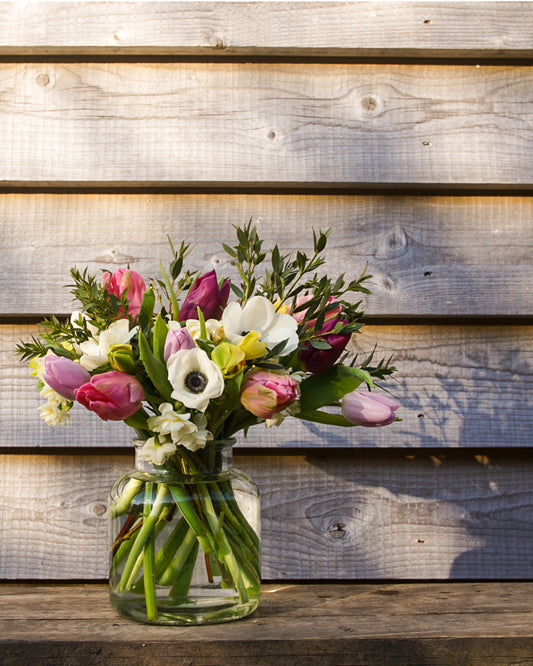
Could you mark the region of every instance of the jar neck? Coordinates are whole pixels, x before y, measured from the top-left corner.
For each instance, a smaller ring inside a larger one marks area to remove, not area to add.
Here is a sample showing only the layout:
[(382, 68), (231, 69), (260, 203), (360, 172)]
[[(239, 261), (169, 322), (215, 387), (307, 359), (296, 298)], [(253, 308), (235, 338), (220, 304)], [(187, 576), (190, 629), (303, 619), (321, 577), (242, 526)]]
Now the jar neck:
[(156, 465), (145, 460), (140, 454), (140, 446), (135, 445), (135, 468), (139, 471), (146, 473), (169, 474), (186, 477), (190, 477), (220, 474), (233, 469), (233, 451), (234, 439), (224, 440), (208, 441), (205, 448), (194, 452), (189, 451), (181, 447), (161, 465)]

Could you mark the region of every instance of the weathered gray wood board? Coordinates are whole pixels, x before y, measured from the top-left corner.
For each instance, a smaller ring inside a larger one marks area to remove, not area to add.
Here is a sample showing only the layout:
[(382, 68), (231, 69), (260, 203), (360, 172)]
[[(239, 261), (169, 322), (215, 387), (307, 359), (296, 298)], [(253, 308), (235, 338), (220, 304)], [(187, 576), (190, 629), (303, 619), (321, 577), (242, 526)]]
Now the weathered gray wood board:
[(232, 225), (254, 220), (267, 248), (278, 242), (284, 250), (311, 249), (313, 229), (332, 229), (328, 245), (326, 270), (331, 273), (345, 272), (348, 278), (356, 278), (368, 263), (368, 272), (373, 275), (366, 313), (381, 316), (442, 315), (533, 315), (533, 262), (533, 198), (522, 196), (450, 197), (428, 196), (343, 196), (120, 194), (0, 194), (0, 224), (2, 231), (2, 261), (0, 265), (0, 285), (14, 284), (2, 293), (0, 316), (71, 312), (70, 291), (62, 286), (69, 283), (72, 264), (98, 274), (102, 268), (109, 270), (128, 265), (147, 277), (158, 277), (158, 262), (170, 257), (167, 235), (177, 243), (184, 237), (194, 246), (187, 264), (197, 270), (217, 269), (221, 274), (235, 275), (221, 246), (221, 239), (232, 244), (236, 236)]
[(481, 186), (528, 187), (531, 181), (533, 159), (530, 147), (533, 138), (531, 86), (532, 67), (476, 66), (286, 64), (243, 64), (219, 62), (198, 64), (150, 63), (13, 63), (0, 65), (0, 95), (2, 99), (3, 148), (0, 157), (0, 183), (7, 185), (162, 185), (325, 186)]
[(521, 57), (532, 55), (533, 26), (531, 2), (452, 2), (421, 2), (153, 2), (108, 3), (98, 2), (50, 2), (30, 3), (4, 2), (0, 7), (0, 55), (94, 54), (205, 55), (224, 55), (361, 56)]
[[(480, 578), (512, 579), (533, 577), (533, 531), (531, 527), (532, 486), (531, 479), (533, 461), (529, 453), (405, 452), (381, 452), (262, 456), (237, 456), (236, 463), (258, 482), (262, 495), (262, 571), (264, 579), (457, 579)], [(0, 460), (1, 524), (0, 579), (32, 578), (45, 579), (98, 579), (107, 576), (107, 492), (114, 479), (133, 465), (132, 456), (97, 453), (93, 455), (1, 455)]]
[[(531, 326), (368, 326), (356, 338), (354, 349), (364, 359), (377, 343), (379, 353), (385, 358), (394, 353), (394, 361), (399, 370), (398, 379), (386, 385), (401, 404), (401, 421), (386, 428), (332, 428), (290, 419), (278, 428), (252, 428), (247, 439), (239, 440), (239, 445), (261, 448), (373, 447), (390, 448), (447, 447), (452, 448), (516, 446), (531, 447), (530, 401), (524, 397), (533, 394), (533, 330)], [(60, 427), (48, 427), (39, 416), (38, 409), (42, 402), (28, 368), (13, 354), (17, 341), (37, 333), (38, 327), (0, 325), (0, 363), (4, 370), (0, 375), (0, 447), (51, 447), (131, 446), (130, 430), (122, 424), (104, 423), (79, 405), (72, 408), (72, 425)]]
[(55, 663), (84, 664), (102, 661), (111, 666), (130, 664), (148, 666), (171, 663), (180, 666), (232, 663), (238, 665), (274, 666), (280, 663), (304, 664), (311, 666), (366, 666), (371, 663), (386, 666), (449, 666), (451, 662), (476, 666), (520, 664), (532, 665), (531, 583), (484, 584), (393, 585), (265, 585), (262, 606), (252, 617), (237, 623), (196, 627), (157, 627), (135, 624), (117, 616), (108, 604), (106, 587), (102, 585), (35, 586), (7, 585), (0, 587), (0, 647), (4, 666), (18, 666), (22, 663), (43, 664)]

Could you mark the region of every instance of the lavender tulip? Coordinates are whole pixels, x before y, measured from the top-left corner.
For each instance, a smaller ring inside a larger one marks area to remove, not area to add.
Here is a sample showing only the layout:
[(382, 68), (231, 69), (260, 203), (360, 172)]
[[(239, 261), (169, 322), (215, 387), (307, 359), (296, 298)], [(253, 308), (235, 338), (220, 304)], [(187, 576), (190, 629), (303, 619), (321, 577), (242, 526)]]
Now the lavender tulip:
[(342, 413), (347, 420), (356, 425), (368, 427), (376, 427), (388, 425), (396, 419), (396, 411), (400, 406), (397, 402), (384, 396), (371, 393), (367, 391), (356, 390), (344, 396), (342, 403)]
[(167, 334), (165, 341), (164, 352), (164, 358), (165, 362), (175, 353), (181, 350), (186, 350), (193, 349), (195, 345), (194, 339), (186, 328), (180, 328), (176, 329), (170, 329)]
[(71, 400), (75, 399), (74, 391), (82, 385), (90, 380), (90, 375), (87, 370), (77, 363), (67, 358), (49, 354), (44, 357), (44, 368), (43, 379), (53, 390), (66, 399)]

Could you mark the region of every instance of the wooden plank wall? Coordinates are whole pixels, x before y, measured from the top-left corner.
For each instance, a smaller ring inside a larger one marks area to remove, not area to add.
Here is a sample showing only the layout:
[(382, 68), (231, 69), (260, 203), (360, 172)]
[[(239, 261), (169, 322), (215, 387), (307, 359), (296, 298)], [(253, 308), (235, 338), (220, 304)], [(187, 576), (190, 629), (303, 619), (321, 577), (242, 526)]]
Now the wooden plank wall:
[(0, 579), (103, 579), (106, 575), (106, 491), (115, 477), (133, 465), (128, 431), (122, 424), (104, 424), (77, 409), (74, 426), (52, 429), (40, 421), (34, 381), (13, 354), (16, 342), (34, 332), (41, 315), (69, 313), (69, 266), (114, 269), (127, 264), (149, 277), (167, 251), (166, 236), (193, 241), (192, 268), (229, 270), (218, 241), (233, 239), (232, 225), (253, 218), (266, 242), (280, 241), (290, 250), (307, 245), (312, 228), (333, 228), (327, 269), (357, 276), (366, 263), (374, 276), (368, 328), (353, 342), (362, 354), (376, 343), (384, 355), (394, 352), (399, 375), (390, 387), (402, 404), (402, 422), (383, 429), (335, 430), (292, 421), (275, 430), (255, 429), (236, 451), (237, 464), (257, 479), (263, 495), (264, 579), (524, 579), (533, 577), (532, 335), (533, 2), (349, 2), (195, 3), (5, 2), (0, 4), (0, 219), (1, 235), (0, 286)]

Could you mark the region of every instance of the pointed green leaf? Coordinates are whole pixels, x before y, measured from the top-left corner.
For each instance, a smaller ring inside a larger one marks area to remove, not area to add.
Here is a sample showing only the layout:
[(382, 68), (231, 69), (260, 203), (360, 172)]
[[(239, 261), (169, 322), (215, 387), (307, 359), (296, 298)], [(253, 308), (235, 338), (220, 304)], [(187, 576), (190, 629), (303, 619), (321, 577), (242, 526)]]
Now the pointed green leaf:
[(168, 332), (168, 326), (164, 320), (158, 312), (158, 314), (154, 322), (153, 341), (153, 346), (155, 355), (159, 360), (164, 361), (164, 348), (166, 339)]
[(304, 380), (300, 386), (301, 393), (300, 404), (302, 413), (313, 411), (325, 406), (336, 402), (348, 393), (354, 390), (364, 381), (373, 387), (372, 379), (366, 371), (341, 365), (334, 365), (324, 372), (312, 375)]
[(139, 317), (139, 324), (141, 328), (146, 327), (152, 319), (155, 302), (155, 294), (153, 289), (149, 288), (144, 291)]
[(351, 423), (340, 414), (332, 414), (315, 410), (308, 412), (300, 412), (295, 416), (300, 419), (323, 424), (345, 427), (355, 427), (355, 424)]
[(168, 380), (166, 365), (154, 355), (145, 336), (139, 330), (139, 345), (140, 357), (143, 364), (150, 379), (161, 396), (168, 401), (171, 401), (172, 386)]

